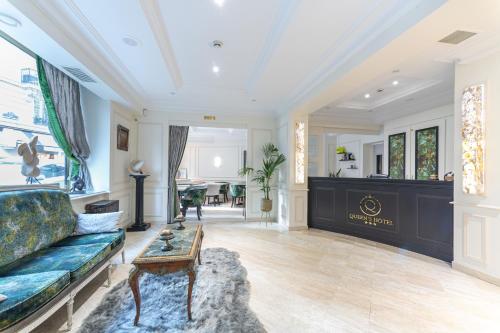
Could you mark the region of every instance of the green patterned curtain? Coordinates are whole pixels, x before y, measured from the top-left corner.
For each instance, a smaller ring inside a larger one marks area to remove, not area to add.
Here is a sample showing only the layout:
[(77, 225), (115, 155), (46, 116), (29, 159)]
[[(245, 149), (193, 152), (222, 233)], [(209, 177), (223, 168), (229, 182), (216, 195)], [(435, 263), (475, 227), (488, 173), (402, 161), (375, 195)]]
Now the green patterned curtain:
[(69, 144), (64, 135), (58, 118), (56, 112), (52, 97), (41, 58), (37, 56), (36, 60), (37, 62), (37, 68), (39, 83), (46, 106), (48, 117), (48, 126), (51, 133), (59, 147), (63, 150), (66, 157), (70, 160), (71, 164), (70, 173), (69, 172), (70, 178), (78, 175), (80, 166), (79, 162), (72, 154), (71, 146)]

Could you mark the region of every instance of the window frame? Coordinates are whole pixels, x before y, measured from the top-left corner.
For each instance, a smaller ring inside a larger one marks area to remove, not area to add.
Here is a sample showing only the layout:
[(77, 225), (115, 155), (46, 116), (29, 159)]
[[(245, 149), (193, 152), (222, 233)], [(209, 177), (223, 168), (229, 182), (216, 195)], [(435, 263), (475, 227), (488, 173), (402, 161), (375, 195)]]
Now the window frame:
[[(23, 52), (32, 57), (36, 60), (37, 54), (32, 51), (19, 42), (8, 35), (1, 30), (0, 31), (0, 38), (2, 38), (9, 43), (16, 47)], [(69, 173), (70, 165), (68, 157), (64, 153), (64, 165), (65, 169), (64, 176), (64, 187), (62, 188), (67, 188), (69, 184)], [(33, 133), (53, 136), (49, 129), (45, 132), (35, 130), (31, 131)], [(19, 131), (22, 129), (12, 126), (3, 126), (2, 124), (2, 128), (5, 128)], [(27, 186), (34, 185), (39, 186), (40, 184), (18, 184), (21, 186)], [(0, 185), (0, 188), (7, 187), (18, 186), (18, 185)], [(41, 184), (47, 186), (56, 185), (54, 184)]]

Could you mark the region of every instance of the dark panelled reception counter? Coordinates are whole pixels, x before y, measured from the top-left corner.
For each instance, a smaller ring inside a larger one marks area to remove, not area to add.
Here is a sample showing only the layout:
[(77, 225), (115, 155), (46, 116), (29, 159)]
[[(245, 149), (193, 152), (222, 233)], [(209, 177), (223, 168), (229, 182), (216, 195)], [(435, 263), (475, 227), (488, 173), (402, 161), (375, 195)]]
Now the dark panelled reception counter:
[(453, 260), (453, 209), (450, 203), (453, 199), (453, 182), (379, 179), (310, 177), (309, 182), (308, 223), (309, 227), (331, 231), (355, 236), (399, 247), (450, 262)]

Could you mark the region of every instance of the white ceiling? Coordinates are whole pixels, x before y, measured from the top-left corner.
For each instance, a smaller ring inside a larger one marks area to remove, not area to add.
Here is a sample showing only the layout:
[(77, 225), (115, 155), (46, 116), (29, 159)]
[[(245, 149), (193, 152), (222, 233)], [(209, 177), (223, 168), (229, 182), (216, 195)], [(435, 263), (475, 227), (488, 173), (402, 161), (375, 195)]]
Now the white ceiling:
[[(397, 38), (354, 70), (317, 95), (315, 102), (311, 101), (311, 123), (315, 126), (328, 123), (340, 122), (351, 123), (351, 127), (378, 128), (387, 120), (454, 103), (454, 63), (468, 63), (493, 53), (500, 51), (500, 0), (484, 0), (478, 1), (458, 0), (450, 1)], [(471, 31), (478, 34), (457, 45), (444, 44), (437, 41), (457, 30)], [(391, 85), (394, 80), (400, 83), (396, 86)], [(376, 92), (381, 87), (384, 92)], [(363, 97), (368, 93), (370, 98)]]
[[(307, 100), (325, 85), (337, 79), (441, 5), (445, 0), (358, 0), (342, 1), (320, 0), (226, 0), (221, 8), (211, 0), (106, 0), (50, 0), (14, 1), (0, 0), (0, 11), (10, 13), (24, 23), (21, 28), (0, 27), (9, 34), (58, 66), (78, 66), (100, 80), (95, 84), (85, 84), (88, 88), (106, 98), (124, 100), (134, 107), (155, 110), (221, 113), (266, 114), (286, 111)], [(139, 41), (138, 47), (131, 47), (122, 42), (123, 37), (131, 37)], [(223, 49), (214, 49), (210, 45), (216, 39), (224, 41)], [(221, 67), (217, 76), (212, 72), (212, 65)], [(51, 38), (50, 48), (39, 42)], [(421, 84), (425, 78), (414, 78), (413, 84)], [(361, 102), (354, 96), (344, 102)], [(409, 80), (401, 85), (411, 88)], [(55, 43), (64, 48), (54, 48)], [(65, 56), (57, 55), (57, 50)]]

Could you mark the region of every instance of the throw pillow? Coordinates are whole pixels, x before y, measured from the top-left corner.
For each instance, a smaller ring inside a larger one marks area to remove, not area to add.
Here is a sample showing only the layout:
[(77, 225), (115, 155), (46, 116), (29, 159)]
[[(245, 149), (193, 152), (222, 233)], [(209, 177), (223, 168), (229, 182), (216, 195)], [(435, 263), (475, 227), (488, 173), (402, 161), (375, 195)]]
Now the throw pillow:
[(122, 211), (118, 212), (109, 213), (93, 214), (78, 214), (77, 224), (75, 233), (78, 235), (117, 231), (119, 227), (120, 222), (120, 218), (123, 213)]
[(0, 294), (0, 303), (4, 301), (8, 298), (6, 295)]

